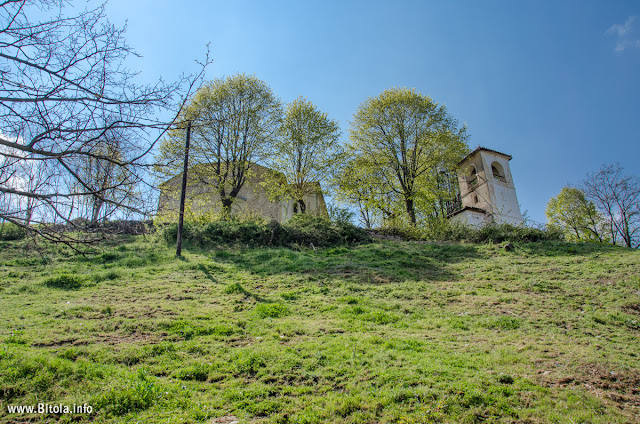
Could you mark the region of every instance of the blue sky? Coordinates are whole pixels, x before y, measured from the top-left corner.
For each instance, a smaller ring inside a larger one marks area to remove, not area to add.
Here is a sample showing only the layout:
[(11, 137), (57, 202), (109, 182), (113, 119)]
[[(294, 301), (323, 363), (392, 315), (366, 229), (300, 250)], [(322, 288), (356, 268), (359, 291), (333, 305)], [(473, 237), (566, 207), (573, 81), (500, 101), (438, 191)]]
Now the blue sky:
[(110, 0), (107, 11), (110, 20), (119, 26), (127, 22), (127, 42), (143, 57), (129, 63), (144, 78), (175, 79), (181, 72), (194, 72), (194, 59), (201, 58), (209, 42), (214, 61), (207, 73), (208, 80), (240, 72), (254, 75), (268, 83), (277, 95), (287, 102), (303, 95), (340, 123), (345, 141), (353, 114), (360, 103), (387, 88), (401, 86), (414, 88), (447, 107), (451, 114), (469, 127), (471, 147), (484, 146), (513, 155), (511, 166), (521, 207), (533, 221), (544, 222), (545, 203), (565, 185), (578, 183), (588, 172), (597, 170), (603, 163), (620, 162), (627, 172), (640, 176), (640, 2), (634, 1), (385, 1), (218, 1)]

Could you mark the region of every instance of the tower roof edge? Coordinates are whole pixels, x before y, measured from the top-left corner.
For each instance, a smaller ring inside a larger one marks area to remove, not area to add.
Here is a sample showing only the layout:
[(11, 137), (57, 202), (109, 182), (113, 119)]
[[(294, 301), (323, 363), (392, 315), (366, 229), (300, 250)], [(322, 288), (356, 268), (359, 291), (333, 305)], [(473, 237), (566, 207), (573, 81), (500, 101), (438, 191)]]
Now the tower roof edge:
[(457, 164), (459, 166), (472, 156), (481, 151), (484, 151), (492, 153), (503, 156), (509, 160), (511, 160), (512, 156), (495, 150), (480, 146), (470, 153)]

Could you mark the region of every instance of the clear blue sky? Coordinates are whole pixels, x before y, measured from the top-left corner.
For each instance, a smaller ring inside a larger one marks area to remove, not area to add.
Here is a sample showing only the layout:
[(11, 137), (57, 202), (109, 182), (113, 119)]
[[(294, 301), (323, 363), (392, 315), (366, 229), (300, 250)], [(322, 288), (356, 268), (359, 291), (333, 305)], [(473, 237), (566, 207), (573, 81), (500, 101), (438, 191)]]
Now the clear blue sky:
[(513, 155), (511, 166), (521, 206), (534, 221), (544, 222), (545, 203), (565, 185), (577, 183), (588, 172), (597, 170), (602, 163), (620, 162), (628, 172), (640, 176), (640, 1), (384, 1), (221, 1), (110, 0), (107, 10), (111, 22), (121, 25), (128, 21), (127, 41), (143, 57), (130, 63), (145, 78), (175, 79), (181, 72), (194, 72), (194, 59), (201, 58), (209, 41), (214, 61), (207, 74), (208, 79), (239, 73), (254, 74), (268, 84), (286, 102), (303, 95), (340, 123), (346, 140), (350, 121), (359, 103), (389, 87), (402, 86), (414, 88), (448, 107), (450, 113), (469, 127), (471, 148), (481, 145)]

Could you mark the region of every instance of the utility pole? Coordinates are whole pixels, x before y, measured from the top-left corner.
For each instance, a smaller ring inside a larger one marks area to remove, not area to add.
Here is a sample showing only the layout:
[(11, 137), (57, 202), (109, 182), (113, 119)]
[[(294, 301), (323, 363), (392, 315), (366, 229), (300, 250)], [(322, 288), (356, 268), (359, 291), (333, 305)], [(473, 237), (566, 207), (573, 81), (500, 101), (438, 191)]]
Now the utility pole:
[(184, 218), (184, 214), (186, 191), (187, 182), (188, 160), (190, 141), (191, 125), (191, 121), (189, 121), (187, 127), (186, 140), (185, 147), (184, 164), (182, 185), (180, 206), (179, 217), (178, 229), (177, 234), (177, 240), (176, 257), (181, 257), (182, 242), (182, 238)]

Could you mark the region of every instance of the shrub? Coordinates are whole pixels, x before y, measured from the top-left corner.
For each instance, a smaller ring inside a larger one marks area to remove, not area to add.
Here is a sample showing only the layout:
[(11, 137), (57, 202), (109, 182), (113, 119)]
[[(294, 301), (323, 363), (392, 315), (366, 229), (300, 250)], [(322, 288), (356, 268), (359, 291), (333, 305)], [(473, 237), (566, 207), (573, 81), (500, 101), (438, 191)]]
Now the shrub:
[(505, 241), (528, 242), (553, 241), (562, 241), (562, 233), (556, 230), (547, 228), (540, 229), (521, 225), (517, 226), (509, 224), (493, 224), (481, 227), (476, 230), (472, 230), (472, 238), (477, 242), (489, 242), (500, 243)]
[(66, 290), (74, 290), (78, 289), (83, 285), (83, 281), (80, 277), (73, 275), (68, 275), (64, 274), (56, 277), (52, 277), (44, 280), (43, 284), (48, 287), (52, 288), (56, 288)]
[(23, 239), (27, 236), (28, 232), (24, 227), (21, 227), (12, 223), (2, 223), (0, 226), (0, 240), (4, 241), (19, 240)]
[(376, 232), (383, 235), (401, 238), (405, 240), (421, 240), (425, 238), (424, 230), (422, 230), (419, 228), (407, 225), (393, 225), (381, 227), (376, 229)]
[(445, 241), (458, 242), (462, 241), (474, 243), (501, 243), (506, 241), (521, 242), (562, 241), (562, 233), (556, 229), (548, 228), (535, 228), (523, 225), (499, 224), (490, 224), (476, 228), (459, 223), (446, 220), (435, 220), (424, 227), (400, 226), (385, 227), (375, 230), (381, 234), (395, 236), (408, 240)]
[(503, 384), (512, 384), (514, 383), (514, 379), (512, 376), (508, 375), (501, 375), (498, 377), (498, 381)]
[[(321, 247), (362, 242), (370, 240), (367, 233), (363, 230), (346, 221), (332, 221), (327, 218), (306, 214), (298, 214), (284, 224), (273, 221), (269, 222), (259, 219), (251, 221), (235, 219), (214, 221), (206, 223), (185, 223), (183, 231), (183, 240), (197, 246), (205, 246), (213, 244), (230, 244), (239, 243), (254, 246), (290, 246), (299, 245)], [(163, 231), (163, 236), (168, 243), (174, 243), (177, 236), (177, 224), (172, 224), (165, 227)]]

